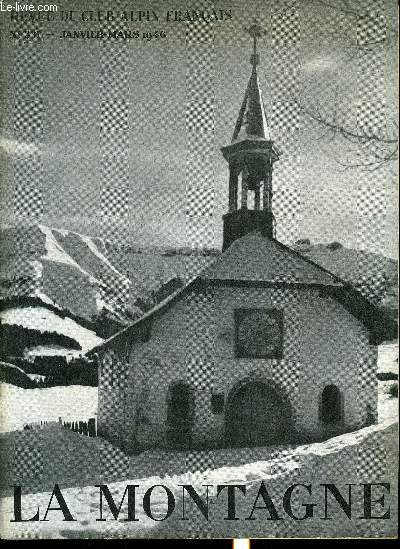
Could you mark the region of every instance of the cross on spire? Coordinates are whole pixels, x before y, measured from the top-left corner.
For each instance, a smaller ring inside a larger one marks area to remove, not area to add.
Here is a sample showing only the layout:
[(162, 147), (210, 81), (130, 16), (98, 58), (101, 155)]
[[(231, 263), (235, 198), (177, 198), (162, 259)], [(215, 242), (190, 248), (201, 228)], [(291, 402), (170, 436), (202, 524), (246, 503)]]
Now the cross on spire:
[(244, 30), (253, 38), (253, 53), (250, 58), (250, 61), (254, 69), (259, 63), (259, 55), (257, 52), (257, 39), (262, 37), (266, 32), (260, 25), (256, 19), (253, 24), (248, 28)]

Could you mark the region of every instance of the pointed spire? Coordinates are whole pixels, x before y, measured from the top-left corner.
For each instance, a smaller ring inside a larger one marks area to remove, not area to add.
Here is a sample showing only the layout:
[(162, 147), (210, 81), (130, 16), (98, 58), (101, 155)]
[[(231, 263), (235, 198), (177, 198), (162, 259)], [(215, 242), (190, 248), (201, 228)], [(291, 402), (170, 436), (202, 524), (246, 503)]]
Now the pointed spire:
[[(272, 175), (274, 162), (279, 160), (280, 152), (271, 139), (259, 84), (257, 72), (259, 57), (257, 50), (257, 39), (264, 34), (259, 24), (255, 23), (247, 31), (253, 39), (253, 50), (250, 60), (252, 67), (251, 74), (234, 132), (231, 144), (221, 148), (222, 153), (229, 165), (229, 192), (228, 211), (223, 217), (223, 250), (227, 249), (235, 240), (255, 230), (260, 230), (263, 235), (269, 238), (275, 238), (275, 219), (272, 209)], [(249, 195), (252, 200), (248, 202)]]
[(263, 103), (262, 96), (257, 73), (257, 66), (259, 63), (259, 55), (257, 52), (257, 38), (261, 37), (265, 32), (256, 21), (247, 31), (253, 39), (253, 52), (250, 59), (252, 70), (251, 74), (235, 128), (232, 139), (232, 143), (245, 140), (263, 140), (270, 141), (270, 133)]

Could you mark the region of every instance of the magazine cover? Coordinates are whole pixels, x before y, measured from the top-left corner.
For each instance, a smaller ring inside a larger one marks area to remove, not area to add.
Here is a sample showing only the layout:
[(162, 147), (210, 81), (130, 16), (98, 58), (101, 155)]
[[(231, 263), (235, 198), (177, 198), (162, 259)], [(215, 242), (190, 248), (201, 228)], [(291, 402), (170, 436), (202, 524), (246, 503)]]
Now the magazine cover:
[(3, 539), (202, 538), (397, 538), (398, 428), (397, 265), (397, 175), (398, 125), (397, 8), (395, 0), (148, 0), (53, 0), (42, 3), (0, 1), (1, 61), (0, 180), (0, 535)]

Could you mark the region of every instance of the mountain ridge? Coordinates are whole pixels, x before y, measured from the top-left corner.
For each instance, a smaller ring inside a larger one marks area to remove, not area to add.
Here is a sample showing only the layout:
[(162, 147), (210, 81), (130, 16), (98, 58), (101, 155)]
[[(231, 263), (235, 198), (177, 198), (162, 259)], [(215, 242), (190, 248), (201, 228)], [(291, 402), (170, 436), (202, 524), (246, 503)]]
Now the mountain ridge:
[(23, 296), (36, 297), (46, 303), (62, 310), (66, 310), (87, 320), (92, 320), (104, 310), (119, 322), (124, 323), (140, 316), (141, 311), (129, 300), (131, 281), (114, 267), (100, 248), (101, 239), (96, 239), (96, 244), (91, 238), (72, 231), (53, 229), (40, 224), (1, 230), (0, 253), (1, 257), (0, 274), (0, 298), (4, 299)]
[[(0, 229), (0, 308), (24, 306), (24, 300), (39, 300), (31, 306), (45, 304), (60, 316), (66, 315), (92, 330), (104, 322), (111, 322), (110, 332), (116, 331), (140, 317), (144, 312), (199, 273), (222, 253), (215, 249), (191, 249), (187, 247), (139, 248), (124, 242), (113, 243), (100, 237), (90, 237), (73, 231), (51, 228), (41, 224), (33, 224), (24, 226)], [(397, 262), (390, 258), (369, 252), (347, 248), (337, 242), (325, 244), (314, 244), (308, 239), (301, 239), (290, 247), (353, 285), (365, 296), (376, 304), (394, 312), (397, 307)]]

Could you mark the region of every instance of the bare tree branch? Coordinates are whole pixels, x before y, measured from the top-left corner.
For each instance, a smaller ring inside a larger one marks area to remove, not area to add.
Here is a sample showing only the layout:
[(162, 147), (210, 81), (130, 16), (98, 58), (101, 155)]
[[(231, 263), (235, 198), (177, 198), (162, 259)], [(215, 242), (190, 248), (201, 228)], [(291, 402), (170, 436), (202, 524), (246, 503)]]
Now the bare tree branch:
[[(317, 103), (307, 107), (298, 97), (292, 99), (302, 113), (308, 117), (321, 127), (322, 131), (316, 140), (332, 143), (339, 139), (347, 141), (348, 145), (347, 152), (349, 157), (346, 162), (336, 159), (337, 163), (345, 169), (360, 168), (373, 171), (394, 160), (398, 157), (398, 125), (396, 120), (390, 120), (390, 127), (386, 120), (380, 125), (378, 120), (377, 124), (365, 122), (349, 122), (344, 114), (347, 110), (344, 104), (345, 100), (336, 89), (331, 112), (327, 112), (326, 104), (323, 109)], [(345, 67), (349, 62), (354, 63), (360, 60), (364, 56), (378, 51), (380, 57), (384, 52), (383, 48), (393, 47), (397, 37), (397, 29), (390, 27), (385, 13), (379, 13), (364, 9), (362, 3), (351, 0), (308, 0), (308, 6), (315, 6), (319, 9), (332, 10), (341, 14), (351, 22), (349, 28), (354, 29), (360, 22), (365, 24), (365, 30), (361, 25), (359, 33), (346, 31), (347, 26), (332, 27), (332, 31), (322, 28), (319, 38), (327, 36), (336, 41), (340, 38), (343, 42), (341, 49), (343, 53), (338, 61)], [(293, 14), (299, 5), (298, 0), (288, 5), (279, 15), (284, 16)], [(315, 41), (319, 39), (314, 37)]]
[(381, 136), (371, 132), (367, 133), (361, 130), (355, 130), (351, 128), (347, 128), (343, 125), (334, 122), (336, 116), (336, 112), (333, 113), (333, 121), (330, 120), (322, 115), (317, 107), (313, 111), (303, 105), (297, 100), (295, 101), (300, 110), (315, 121), (324, 126), (333, 132), (341, 135), (347, 139), (362, 143), (370, 142), (374, 141), (388, 145), (397, 143), (398, 139), (396, 135), (390, 138)]

